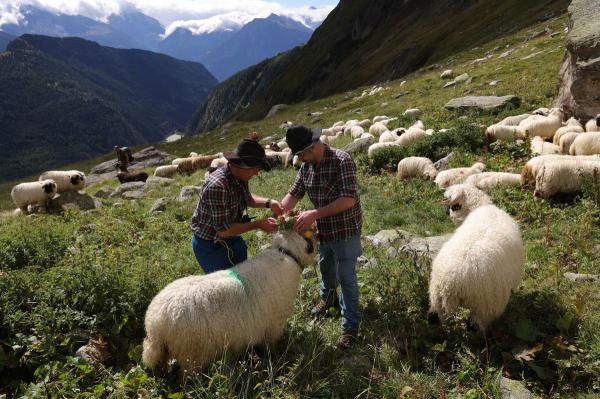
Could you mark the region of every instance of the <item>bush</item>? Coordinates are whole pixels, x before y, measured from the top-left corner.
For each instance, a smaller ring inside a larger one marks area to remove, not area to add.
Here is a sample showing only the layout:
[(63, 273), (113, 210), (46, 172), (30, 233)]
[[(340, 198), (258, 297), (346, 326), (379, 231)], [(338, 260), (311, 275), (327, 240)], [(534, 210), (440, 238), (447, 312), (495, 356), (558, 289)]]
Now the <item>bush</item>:
[(483, 147), (487, 143), (485, 137), (478, 128), (465, 123), (444, 133), (438, 133), (406, 146), (399, 147), (395, 146), (385, 148), (375, 154), (373, 158), (369, 159), (369, 167), (372, 172), (382, 169), (392, 170), (396, 168), (398, 162), (404, 158), (412, 156), (417, 156), (426, 157), (434, 161), (442, 158), (452, 151), (460, 150), (476, 152)]

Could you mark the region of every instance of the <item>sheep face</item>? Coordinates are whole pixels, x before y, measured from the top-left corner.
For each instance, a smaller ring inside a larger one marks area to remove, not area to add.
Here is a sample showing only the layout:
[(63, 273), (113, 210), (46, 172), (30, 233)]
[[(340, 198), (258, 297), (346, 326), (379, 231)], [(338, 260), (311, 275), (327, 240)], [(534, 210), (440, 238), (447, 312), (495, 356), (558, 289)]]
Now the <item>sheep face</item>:
[(78, 186), (80, 183), (85, 181), (85, 177), (83, 174), (79, 173), (76, 174), (72, 176), (71, 175), (70, 181), (73, 186)]
[(446, 212), (456, 225), (460, 225), (473, 210), (480, 206), (484, 205), (491, 204), (491, 201), (487, 195), (482, 191), (474, 187), (463, 184), (457, 184), (446, 189), (442, 203), (446, 209)]
[(600, 115), (599, 113), (596, 117), (596, 125), (600, 127)]
[(275, 234), (272, 245), (273, 248), (282, 248), (291, 252), (300, 262), (302, 267), (305, 267), (311, 264), (314, 260), (316, 253), (317, 247), (312, 230), (300, 234), (292, 230), (287, 230), (285, 231), (280, 231)]
[(50, 181), (42, 185), (42, 187), (45, 193), (49, 194), (57, 191), (57, 186), (55, 182), (54, 181)]

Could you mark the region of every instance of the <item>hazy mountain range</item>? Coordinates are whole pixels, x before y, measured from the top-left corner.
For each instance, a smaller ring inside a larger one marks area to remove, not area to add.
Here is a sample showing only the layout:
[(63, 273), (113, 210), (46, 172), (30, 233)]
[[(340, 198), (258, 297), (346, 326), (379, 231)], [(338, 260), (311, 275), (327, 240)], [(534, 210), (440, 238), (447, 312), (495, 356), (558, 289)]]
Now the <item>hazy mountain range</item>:
[(0, 27), (0, 52), (5, 47), (11, 36), (15, 37), (26, 33), (60, 37), (74, 36), (97, 42), (102, 45), (118, 48), (136, 48), (159, 52), (181, 59), (203, 63), (221, 81), (242, 69), (308, 41), (316, 21), (300, 22), (288, 17), (273, 14), (265, 18), (258, 18), (247, 21), (248, 17), (243, 15), (235, 19), (216, 20), (208, 28), (180, 27), (166, 33), (160, 22), (136, 10), (128, 10), (119, 15), (111, 15), (103, 22), (79, 15), (56, 14), (33, 6), (22, 6), (20, 10), (25, 19), (17, 24), (5, 24)]

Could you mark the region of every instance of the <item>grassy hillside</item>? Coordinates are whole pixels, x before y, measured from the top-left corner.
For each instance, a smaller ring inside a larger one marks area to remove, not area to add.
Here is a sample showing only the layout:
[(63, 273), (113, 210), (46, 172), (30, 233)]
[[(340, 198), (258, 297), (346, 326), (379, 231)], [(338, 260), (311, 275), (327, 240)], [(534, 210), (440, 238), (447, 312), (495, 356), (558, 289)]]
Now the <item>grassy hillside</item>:
[[(502, 375), (522, 382), (540, 398), (597, 398), (600, 394), (600, 289), (592, 283), (573, 283), (563, 278), (563, 272), (600, 273), (600, 188), (588, 187), (583, 194), (546, 201), (534, 200), (531, 193), (512, 188), (493, 191), (493, 201), (516, 219), (522, 229), (526, 253), (525, 278), (488, 338), (466, 331), (461, 313), (442, 328), (431, 328), (426, 321), (429, 262), (408, 254), (389, 259), (385, 251), (364, 243), (365, 256), (378, 259), (379, 267), (358, 269), (363, 314), (360, 343), (350, 351), (336, 350), (340, 319), (336, 317), (317, 323), (306, 316), (317, 296), (318, 276), (312, 271), (303, 278), (294, 310), (281, 341), (258, 361), (246, 353), (226, 355), (196, 379), (180, 384), (175, 373), (150, 374), (140, 362), (144, 311), (155, 293), (175, 278), (200, 272), (190, 248), (189, 220), (196, 201), (176, 202), (181, 186), (201, 184), (203, 172), (188, 177), (178, 176), (174, 184), (148, 190), (141, 202), (107, 199), (99, 210), (23, 218), (3, 217), (0, 238), (0, 394), (54, 397), (345, 398), (501, 398), (497, 380)], [(291, 107), (272, 118), (252, 123), (234, 123), (224, 129), (159, 147), (178, 156), (194, 151), (207, 153), (231, 148), (252, 129), (264, 136), (283, 136), (278, 126), (285, 120), (310, 123), (308, 112), (324, 112), (317, 124), (328, 126), (336, 121), (385, 115), (397, 116), (408, 107), (420, 107), (426, 127), (468, 129), (468, 123), (483, 123), (550, 104), (563, 51), (563, 19), (557, 19), (454, 56), (438, 68), (418, 71), (406, 77), (406, 83), (391, 80), (380, 94), (355, 100), (365, 88)], [(363, 235), (397, 227), (422, 236), (452, 232), (454, 228), (439, 205), (442, 194), (431, 181), (400, 182), (389, 172), (374, 173), (364, 157), (358, 157), (360, 191), (365, 217)], [(448, 99), (465, 94), (517, 94), (523, 98), (522, 106), (493, 115), (469, 113), (462, 118), (442, 108)], [(481, 159), (490, 170), (518, 171), (528, 158), (527, 150), (513, 144), (460, 153), (451, 164), (459, 167)], [(107, 367), (93, 368), (71, 357), (79, 346), (100, 335), (109, 343), (114, 362)], [(280, 199), (294, 179), (294, 170), (276, 170), (251, 181), (252, 192)], [(472, 83), (444, 89), (439, 73), (447, 67), (474, 77)], [(270, 240), (265, 234), (246, 234), (251, 256)], [(153, 216), (148, 212), (155, 198), (173, 198), (165, 212)], [(547, 26), (561, 35), (525, 41), (531, 34)], [(480, 65), (470, 63), (491, 51), (495, 55)], [(88, 171), (90, 163), (70, 165)], [(265, 216), (265, 210), (251, 210), (254, 216)], [(92, 194), (103, 184), (97, 184), (86, 189)], [(498, 58), (506, 50), (514, 50), (508, 57)], [(501, 80), (497, 87), (488, 86), (491, 80)], [(398, 124), (411, 122), (401, 117)]]

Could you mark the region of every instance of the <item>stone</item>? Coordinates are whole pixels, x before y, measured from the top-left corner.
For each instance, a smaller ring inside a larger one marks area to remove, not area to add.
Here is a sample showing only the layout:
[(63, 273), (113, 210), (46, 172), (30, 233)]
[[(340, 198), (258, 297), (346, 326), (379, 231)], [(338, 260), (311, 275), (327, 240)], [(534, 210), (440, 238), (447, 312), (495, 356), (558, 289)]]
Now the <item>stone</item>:
[(403, 91), (398, 93), (393, 96), (394, 99), (398, 99), (399, 98), (407, 95), (411, 93), (407, 91)]
[(363, 265), (367, 263), (368, 262), (368, 258), (365, 256), (364, 255), (360, 255), (357, 259), (357, 263)]
[(527, 60), (532, 58), (540, 54), (544, 53), (544, 51), (539, 51), (532, 53), (526, 56), (521, 58), (521, 60)]
[(186, 186), (181, 189), (178, 199), (178, 201), (182, 202), (191, 199), (196, 199), (200, 196), (201, 190), (202, 188), (198, 186)]
[(355, 370), (358, 374), (362, 374), (367, 373), (371, 371), (373, 366), (373, 363), (369, 357), (362, 355), (353, 355), (351, 356), (344, 357), (341, 361), (345, 368)]
[(170, 201), (166, 198), (158, 198), (154, 203), (151, 208), (149, 212), (152, 213), (156, 213), (161, 212), (165, 210)]
[(277, 105), (273, 105), (265, 117), (265, 118), (269, 118), (275, 115), (279, 112), (287, 108), (287, 104), (275, 104)]
[(445, 88), (454, 86), (458, 83), (457, 82), (453, 80), (448, 82), (442, 87)]
[[(150, 146), (132, 154), (134, 159), (128, 166), (128, 171), (140, 170), (146, 168), (163, 165), (170, 164), (176, 157), (165, 152), (157, 150), (154, 146)], [(109, 177), (115, 177), (117, 173), (116, 166), (117, 161), (115, 155), (115, 158), (97, 165), (93, 167), (88, 176), (86, 176), (86, 184), (88, 185), (98, 180), (98, 176), (94, 177), (95, 181), (90, 182), (90, 175), (106, 175)]]
[(389, 258), (394, 258), (397, 256), (398, 252), (398, 250), (397, 249), (393, 247), (389, 247), (387, 251), (386, 252), (386, 256)]
[(565, 119), (573, 116), (581, 120), (586, 121), (600, 113), (600, 68), (600, 11), (597, 0), (573, 0), (568, 8), (568, 22), (569, 30), (566, 36), (565, 45), (565, 57), (559, 73), (559, 93), (554, 103), (554, 107), (561, 107), (565, 112)]
[[(418, 256), (428, 256), (432, 258), (437, 254), (443, 245), (451, 236), (450, 234), (439, 236), (421, 237), (399, 229), (394, 230), (383, 230), (372, 236), (366, 236), (365, 239), (375, 246), (385, 248), (387, 257), (396, 257), (399, 252), (405, 252), (415, 254)], [(365, 266), (366, 268), (371, 262), (370, 258)]]
[(408, 252), (416, 254), (420, 256), (428, 256), (432, 259), (436, 256), (445, 242), (449, 240), (452, 235), (450, 234), (446, 234), (448, 235), (424, 237), (413, 236), (406, 239), (404, 244), (397, 250), (400, 252)]
[(124, 192), (131, 191), (142, 190), (145, 186), (145, 182), (127, 182), (129, 183), (124, 183), (118, 186), (110, 196), (111, 197), (121, 197)]
[(108, 198), (115, 190), (114, 188), (110, 187), (101, 187), (94, 195), (95, 197), (100, 198)]
[(379, 266), (379, 262), (374, 258), (370, 258), (367, 263), (364, 264), (364, 267), (367, 268), (374, 268), (378, 266)]
[(490, 86), (497, 86), (499, 82), (500, 83), (501, 81), (499, 80), (494, 80), (490, 82), (489, 85)]
[(54, 210), (61, 210), (70, 208), (73, 209), (88, 210), (95, 209), (101, 205), (99, 201), (88, 194), (76, 191), (68, 191), (62, 193), (50, 201), (48, 208)]
[(90, 339), (88, 343), (77, 350), (74, 356), (82, 359), (86, 361), (87, 363), (95, 365), (100, 365), (98, 364), (106, 365), (110, 364), (112, 360), (112, 356), (109, 350), (109, 346), (107, 342), (100, 340)]
[(467, 96), (450, 100), (445, 106), (446, 109), (451, 110), (458, 110), (479, 109), (487, 111), (500, 109), (505, 107), (510, 104), (515, 106), (519, 106), (521, 102), (520, 98), (514, 95), (508, 95), (506, 96)]
[(131, 190), (133, 191), (129, 191), (122, 193), (121, 198), (129, 200), (138, 200), (142, 199), (145, 195), (144, 191), (142, 190)]
[(145, 183), (146, 187), (154, 187), (163, 186), (171, 184), (175, 182), (175, 180), (171, 178), (160, 177), (156, 176), (152, 176), (147, 179)]
[(588, 274), (583, 274), (567, 272), (568, 273), (564, 273), (564, 277), (568, 279), (569, 280), (576, 282), (593, 282), (600, 283), (600, 275)]
[(403, 232), (400, 230), (394, 230), (388, 229), (390, 230), (384, 230), (380, 231), (374, 235), (368, 236), (364, 238), (376, 247), (381, 247), (388, 248), (398, 240), (402, 237)]
[(459, 83), (468, 81), (470, 78), (469, 74), (467, 72), (456, 77), (454, 80), (455, 83)]
[(503, 377), (501, 377), (499, 385), (500, 385), (501, 394), (502, 399), (531, 399), (532, 397), (531, 392), (524, 386), (522, 382), (513, 380)]
[(498, 58), (505, 58), (512, 54), (512, 52), (515, 50), (510, 49), (512, 50), (508, 50), (499, 55)]

